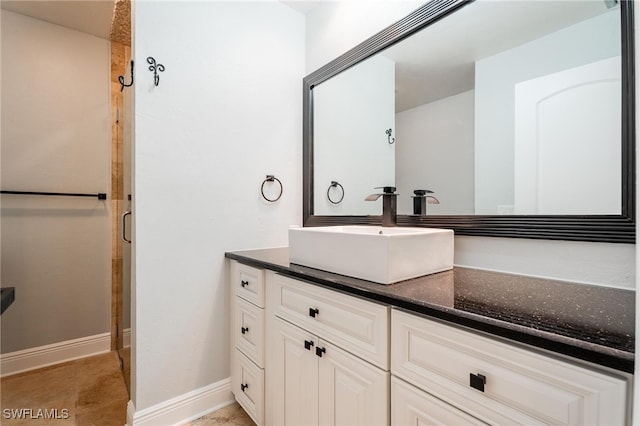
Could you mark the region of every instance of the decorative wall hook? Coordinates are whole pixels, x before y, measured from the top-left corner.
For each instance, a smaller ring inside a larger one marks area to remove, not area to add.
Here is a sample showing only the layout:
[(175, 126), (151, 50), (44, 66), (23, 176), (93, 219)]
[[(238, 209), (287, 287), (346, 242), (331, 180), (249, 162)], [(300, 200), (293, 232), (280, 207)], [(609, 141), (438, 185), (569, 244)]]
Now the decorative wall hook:
[[(327, 197), (329, 201), (333, 204), (338, 204), (342, 202), (344, 198), (345, 194), (343, 186), (339, 183), (335, 181), (331, 181), (331, 185), (328, 188), (327, 193)], [(336, 201), (331, 198), (330, 193), (332, 188), (336, 188), (336, 190), (339, 186), (341, 193), (341, 194), (340, 198)]]
[(159, 77), (158, 72), (164, 72), (165, 68), (163, 64), (156, 63), (156, 61), (153, 57), (149, 57), (148, 56), (147, 61), (150, 65), (148, 69), (154, 73), (154, 82), (155, 86), (159, 86)]
[[(279, 200), (282, 195), (283, 191), (283, 186), (281, 181), (274, 176), (272, 175), (266, 175), (266, 179), (263, 182), (261, 186), (261, 192), (262, 196), (266, 201), (271, 202), (275, 202)], [(268, 198), (265, 194), (264, 191), (265, 184), (268, 182), (273, 182), (275, 181), (279, 184), (280, 188), (280, 189), (279, 193), (277, 197), (273, 199)]]
[(131, 75), (131, 81), (129, 84), (125, 84), (123, 75), (118, 77), (118, 81), (120, 82), (121, 86), (121, 93), (125, 87), (130, 87), (133, 85), (134, 81), (134, 72), (133, 74), (134, 68), (134, 61), (132, 60), (130, 61)]
[(395, 143), (395, 138), (391, 138), (392, 133), (392, 129), (390, 127), (389, 129), (385, 131), (385, 135), (386, 133), (388, 137), (388, 143), (391, 144)]

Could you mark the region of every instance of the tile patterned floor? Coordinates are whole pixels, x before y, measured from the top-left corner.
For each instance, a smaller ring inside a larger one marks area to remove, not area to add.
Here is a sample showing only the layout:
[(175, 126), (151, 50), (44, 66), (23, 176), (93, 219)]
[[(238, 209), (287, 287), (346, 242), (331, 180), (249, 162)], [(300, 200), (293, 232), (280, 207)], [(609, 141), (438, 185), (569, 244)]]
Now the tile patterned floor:
[[(127, 404), (129, 399), (125, 378), (120, 368), (120, 363), (116, 351), (105, 354), (81, 359), (19, 374), (0, 379), (0, 425), (17, 426), (125, 426)], [(254, 426), (256, 425), (236, 402), (230, 405), (184, 425), (189, 426)], [(11, 413), (21, 413), (22, 418), (12, 418)], [(129, 365), (125, 358), (125, 368)]]
[(0, 424), (5, 425), (53, 426), (64, 425), (97, 426), (123, 426), (126, 421), (126, 409), (129, 398), (116, 351), (105, 354), (89, 357), (15, 375), (0, 379)]

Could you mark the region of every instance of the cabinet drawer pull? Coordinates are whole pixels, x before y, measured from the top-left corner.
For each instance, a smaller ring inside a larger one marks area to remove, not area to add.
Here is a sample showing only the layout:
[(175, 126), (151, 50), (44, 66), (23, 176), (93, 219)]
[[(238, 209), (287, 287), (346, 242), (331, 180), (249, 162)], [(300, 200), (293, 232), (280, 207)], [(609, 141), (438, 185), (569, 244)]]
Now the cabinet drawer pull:
[(477, 374), (470, 373), (470, 386), (475, 389), (480, 390), (478, 391), (484, 392), (484, 388), (486, 383), (486, 376), (480, 374), (475, 375)]
[(249, 331), (249, 328), (247, 327), (241, 327), (241, 332), (243, 335)]
[(311, 350), (311, 347), (314, 346), (314, 342), (312, 341), (305, 340), (304, 343), (305, 349), (310, 350)]
[(249, 285), (249, 281), (247, 280), (241, 280), (241, 287), (243, 287), (243, 288)]
[(244, 391), (250, 386), (247, 384), (241, 384), (241, 387), (240, 385), (242, 392), (246, 392)]
[(320, 357), (322, 357), (326, 350), (324, 347), (316, 347), (316, 355)]
[(319, 313), (319, 309), (317, 308), (309, 308), (309, 314), (310, 316), (315, 318)]

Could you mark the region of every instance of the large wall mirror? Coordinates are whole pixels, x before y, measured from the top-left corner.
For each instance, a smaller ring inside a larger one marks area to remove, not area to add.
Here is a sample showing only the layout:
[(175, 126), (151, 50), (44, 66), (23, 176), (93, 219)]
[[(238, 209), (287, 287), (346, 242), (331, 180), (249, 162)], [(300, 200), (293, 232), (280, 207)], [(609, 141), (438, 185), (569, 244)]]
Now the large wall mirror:
[(304, 226), (381, 222), (382, 203), (364, 201), (381, 186), (397, 187), (398, 226), (427, 226), (453, 228), (457, 235), (474, 235), (635, 243), (634, 81), (632, 1), (600, 0), (536, 1), (434, 0), (305, 78), (304, 85)]

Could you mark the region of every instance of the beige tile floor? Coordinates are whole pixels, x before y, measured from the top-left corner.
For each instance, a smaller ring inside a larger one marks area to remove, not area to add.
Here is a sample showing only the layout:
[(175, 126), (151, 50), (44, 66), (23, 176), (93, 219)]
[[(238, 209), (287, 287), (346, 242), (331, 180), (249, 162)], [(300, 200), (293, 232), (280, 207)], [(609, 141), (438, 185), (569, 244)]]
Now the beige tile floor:
[[(126, 421), (126, 409), (129, 398), (116, 351), (105, 354), (89, 357), (15, 375), (0, 379), (0, 423), (4, 425), (55, 426), (59, 425), (102, 426), (123, 426)], [(11, 410), (19, 410), (23, 418), (11, 418)]]
[[(129, 398), (125, 378), (120, 368), (120, 363), (116, 351), (104, 354), (64, 363), (7, 377), (0, 379), (0, 425), (15, 426), (123, 426), (126, 422), (126, 409)], [(254, 426), (255, 424), (236, 402), (217, 411), (186, 424), (185, 426)], [(19, 410), (23, 415), (22, 419), (11, 418), (11, 410)], [(128, 367), (128, 360), (124, 359), (125, 367)], [(37, 410), (47, 410), (48, 415), (43, 412)]]

